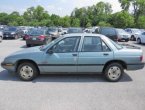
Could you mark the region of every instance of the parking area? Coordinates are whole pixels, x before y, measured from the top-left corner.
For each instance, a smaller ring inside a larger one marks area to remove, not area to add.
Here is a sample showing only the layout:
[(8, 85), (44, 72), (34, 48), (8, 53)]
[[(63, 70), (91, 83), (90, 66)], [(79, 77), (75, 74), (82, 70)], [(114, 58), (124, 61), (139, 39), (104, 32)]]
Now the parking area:
[[(100, 75), (41, 75), (33, 81), (29, 82), (20, 81), (15, 74), (9, 73), (5, 70), (0, 67), (0, 110), (57, 110), (112, 110), (145, 110), (145, 103), (144, 105), (145, 97), (145, 68), (141, 70), (135, 71), (125, 71), (124, 76), (119, 82), (113, 83), (108, 82)], [(4, 40), (0, 45), (0, 62), (2, 62), (4, 58), (12, 53), (22, 49), (27, 48), (24, 41), (21, 38), (16, 40)], [(145, 57), (145, 45), (138, 45), (135, 41), (131, 41), (127, 44), (135, 45), (141, 47), (144, 53), (144, 59)]]

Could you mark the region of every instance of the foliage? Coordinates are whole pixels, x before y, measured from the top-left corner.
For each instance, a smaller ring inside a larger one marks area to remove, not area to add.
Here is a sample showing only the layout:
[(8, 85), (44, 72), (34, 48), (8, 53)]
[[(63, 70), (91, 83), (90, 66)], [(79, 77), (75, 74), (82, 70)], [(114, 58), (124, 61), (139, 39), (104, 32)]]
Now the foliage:
[[(59, 16), (54, 14), (50, 15), (42, 6), (32, 7), (28, 8), (21, 16), (19, 13), (20, 12), (15, 11), (9, 14), (5, 13), (0, 13), (0, 24), (5, 25), (24, 26), (54, 26), (73, 27), (82, 27), (101, 26), (110, 26), (122, 28), (133, 27), (141, 28), (145, 28), (145, 0), (118, 0), (121, 4), (121, 6), (123, 10), (119, 12), (112, 14), (112, 7), (109, 3), (105, 2), (99, 2), (95, 5), (86, 7), (79, 8), (75, 8), (72, 12), (70, 16), (66, 16), (62, 17)], [(133, 7), (133, 13), (129, 13), (129, 10), (132, 5)]]

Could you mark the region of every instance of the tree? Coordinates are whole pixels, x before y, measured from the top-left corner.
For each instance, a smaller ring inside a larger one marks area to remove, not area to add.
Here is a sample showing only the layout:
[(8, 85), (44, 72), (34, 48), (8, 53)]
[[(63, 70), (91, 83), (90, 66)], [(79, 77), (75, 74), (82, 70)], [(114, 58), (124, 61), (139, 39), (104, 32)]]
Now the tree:
[(145, 29), (145, 15), (141, 16), (140, 16), (138, 20), (138, 24), (137, 24), (139, 28), (141, 28)]
[(114, 27), (124, 28), (129, 27), (133, 27), (134, 23), (134, 19), (133, 16), (126, 11), (120, 11), (122, 12), (118, 12), (112, 15), (112, 19), (111, 17), (112, 21), (111, 19), (112, 22), (111, 22)]
[(104, 26), (111, 27), (111, 24), (108, 23), (103, 21), (100, 21), (98, 24), (98, 26)]
[(80, 20), (77, 18), (71, 18), (71, 26), (74, 27), (80, 27)]
[(122, 9), (126, 10), (127, 12), (132, 5), (133, 7), (133, 12), (134, 16), (135, 20), (134, 18), (136, 26), (137, 26), (138, 22), (139, 16), (145, 15), (145, 0), (119, 0), (120, 4), (121, 2)]

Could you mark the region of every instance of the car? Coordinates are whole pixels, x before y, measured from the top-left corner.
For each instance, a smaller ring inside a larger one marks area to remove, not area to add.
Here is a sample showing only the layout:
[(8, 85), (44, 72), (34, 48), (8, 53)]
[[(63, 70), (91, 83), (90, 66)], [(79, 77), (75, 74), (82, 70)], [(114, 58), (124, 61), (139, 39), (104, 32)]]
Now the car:
[(10, 27), (6, 27), (3, 32), (3, 38), (5, 39), (9, 39), (7, 38), (11, 39), (9, 38), (14, 39), (18, 39), (19, 37), (19, 35), (17, 27), (12, 27), (14, 26)]
[(29, 47), (35, 45), (43, 45), (49, 43), (51, 40), (51, 38), (48, 34), (47, 30), (41, 29), (33, 29), (29, 31), (29, 32), (25, 37), (27, 47)]
[(143, 53), (141, 49), (139, 48), (132, 47), (126, 46), (122, 46), (120, 45), (108, 38), (103, 35), (97, 34), (88, 34), (84, 33), (80, 34), (76, 33), (78, 34), (65, 34), (65, 35), (54, 40), (53, 41), (46, 45), (28, 48), (19, 51), (7, 56), (1, 64), (1, 66), (9, 71), (16, 72), (17, 74), (20, 78), (21, 79), (25, 81), (30, 81), (34, 79), (40, 74), (52, 74), (57, 73), (62, 74), (60, 73), (75, 74), (103, 74), (108, 81), (110, 81), (115, 82), (120, 80), (124, 72), (124, 70), (138, 70), (143, 68), (144, 66), (143, 57)]
[(130, 35), (131, 33), (131, 37), (130, 40), (135, 41), (136, 41), (136, 40), (139, 34), (140, 35), (141, 34), (141, 30), (136, 28), (128, 28), (124, 30), (129, 33)]
[(130, 39), (131, 35), (124, 30), (119, 28), (116, 28), (118, 36), (118, 41), (124, 41), (128, 42)]
[(99, 27), (98, 29), (97, 27), (94, 33), (98, 33), (106, 36), (114, 41), (118, 41), (118, 35), (116, 29), (112, 27)]
[(56, 27), (49, 27), (48, 30), (47, 30), (49, 35), (52, 39), (53, 40), (59, 37), (61, 32), (61, 29), (60, 29)]
[(3, 38), (3, 33), (0, 29), (0, 42), (2, 42)]
[(145, 43), (145, 30), (142, 34), (138, 35), (137, 39), (137, 43), (140, 44), (141, 44)]
[(70, 27), (72, 28), (68, 28), (67, 34), (76, 33), (83, 33), (83, 29), (82, 28)]

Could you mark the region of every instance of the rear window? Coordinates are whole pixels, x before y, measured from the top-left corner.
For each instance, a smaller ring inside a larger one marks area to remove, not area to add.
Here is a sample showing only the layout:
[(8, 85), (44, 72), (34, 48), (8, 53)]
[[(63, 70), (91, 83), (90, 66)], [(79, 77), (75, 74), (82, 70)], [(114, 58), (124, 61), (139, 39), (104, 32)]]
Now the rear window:
[(116, 35), (116, 33), (115, 29), (109, 28), (102, 28), (101, 30), (101, 34), (106, 35)]

